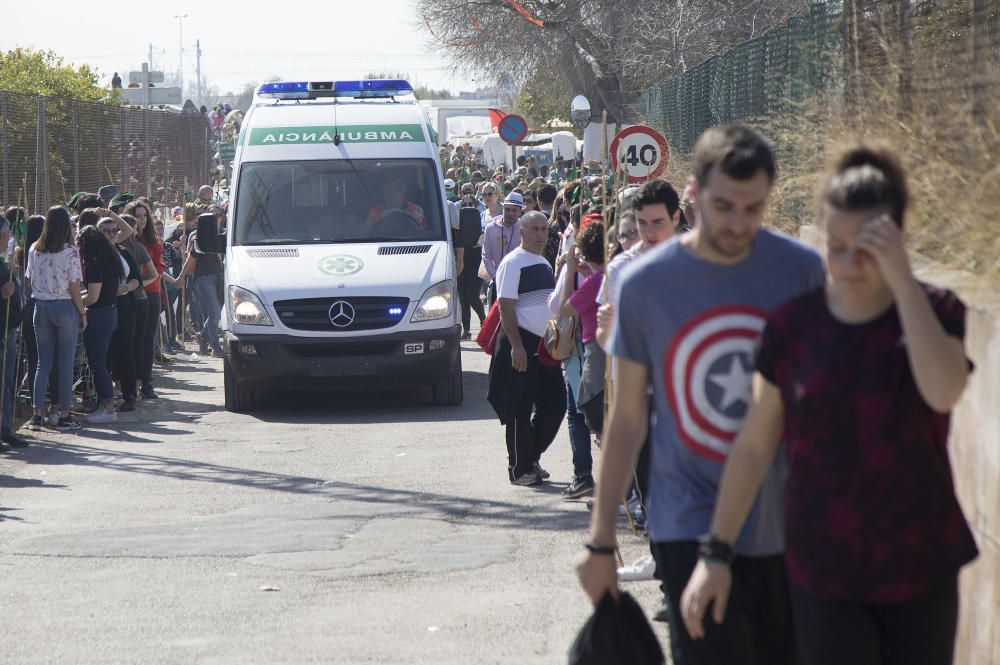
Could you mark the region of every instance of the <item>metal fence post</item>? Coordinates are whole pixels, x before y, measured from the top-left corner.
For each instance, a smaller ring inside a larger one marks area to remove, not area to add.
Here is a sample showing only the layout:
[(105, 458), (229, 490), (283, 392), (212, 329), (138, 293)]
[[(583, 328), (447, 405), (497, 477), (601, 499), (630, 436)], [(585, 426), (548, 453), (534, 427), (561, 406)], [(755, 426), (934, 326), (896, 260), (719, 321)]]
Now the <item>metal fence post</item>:
[(2, 116), (2, 126), (0, 126), (0, 141), (2, 141), (2, 169), (3, 173), (2, 182), (2, 187), (3, 201), (9, 204), (11, 200), (9, 194), (9, 167), (8, 152), (9, 148), (8, 139), (8, 93), (4, 92), (0, 92), (0, 116)]
[(37, 96), (37, 103), (36, 159), (35, 172), (34, 210), (39, 211), (47, 208), (50, 201), (49, 190), (48, 145), (46, 108), (46, 100), (44, 96)]
[(123, 107), (120, 111), (120, 139), (119, 143), (120, 151), (121, 174), (122, 182), (121, 186), (124, 192), (129, 189), (130, 178), (128, 153), (129, 139), (127, 135), (126, 120), (126, 109)]
[(78, 109), (80, 103), (76, 100), (72, 100), (73, 147), (74, 192), (80, 191), (80, 145), (81, 141), (80, 137), (79, 114)]
[(146, 183), (146, 197), (151, 200), (152, 198), (152, 190), (149, 147), (149, 115), (150, 111), (146, 109), (141, 110), (143, 122), (143, 143), (144, 171)]

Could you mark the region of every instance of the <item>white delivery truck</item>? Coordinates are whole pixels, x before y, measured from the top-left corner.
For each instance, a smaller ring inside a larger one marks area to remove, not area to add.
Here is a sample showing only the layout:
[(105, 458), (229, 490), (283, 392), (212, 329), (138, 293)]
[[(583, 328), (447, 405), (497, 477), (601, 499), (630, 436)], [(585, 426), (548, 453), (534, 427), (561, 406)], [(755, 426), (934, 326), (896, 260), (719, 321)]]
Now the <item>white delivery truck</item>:
[(258, 407), (263, 391), (312, 388), (365, 389), (431, 386), (435, 404), (458, 405), (463, 400), (459, 318), (453, 245), (434, 133), (406, 81), (368, 80), (327, 82), (280, 82), (261, 85), (243, 122), (237, 143), (224, 246), (226, 306), (223, 319), (225, 402), (227, 410), (250, 411)]

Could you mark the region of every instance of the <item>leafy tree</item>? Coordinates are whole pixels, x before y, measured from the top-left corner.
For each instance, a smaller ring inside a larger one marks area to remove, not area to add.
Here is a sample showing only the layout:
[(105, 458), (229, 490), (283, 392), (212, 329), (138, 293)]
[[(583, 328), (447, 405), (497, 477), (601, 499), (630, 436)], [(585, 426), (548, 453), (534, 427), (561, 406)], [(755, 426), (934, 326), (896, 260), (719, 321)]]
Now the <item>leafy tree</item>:
[(43, 51), (24, 48), (16, 48), (5, 53), (0, 53), (0, 90), (22, 93), (75, 99), (88, 102), (120, 103), (118, 92), (100, 86), (98, 73), (87, 65), (76, 67), (65, 63), (63, 58), (52, 51)]

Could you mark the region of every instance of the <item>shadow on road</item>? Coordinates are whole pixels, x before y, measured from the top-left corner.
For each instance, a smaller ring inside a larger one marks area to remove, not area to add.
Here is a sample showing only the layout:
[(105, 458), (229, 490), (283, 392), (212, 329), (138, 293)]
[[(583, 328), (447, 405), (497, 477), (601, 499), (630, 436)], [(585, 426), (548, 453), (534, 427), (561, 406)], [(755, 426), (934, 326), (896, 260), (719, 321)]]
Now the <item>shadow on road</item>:
[(263, 422), (298, 424), (382, 424), (392, 422), (439, 422), (495, 420), (496, 416), (485, 398), (489, 378), (483, 372), (465, 371), (463, 375), (464, 389), (464, 400), (461, 406), (434, 406), (431, 402), (432, 396), (429, 388), (401, 389), (378, 391), (313, 391), (309, 392), (285, 391), (266, 391), (263, 405), (258, 405), (258, 409), (247, 415)]
[[(561, 502), (550, 504), (535, 505), (434, 492), (419, 491), (301, 476), (202, 462), (155, 454), (110, 450), (92, 446), (62, 443), (32, 445), (18, 456), (27, 464), (44, 466), (67, 465), (97, 467), (114, 471), (155, 476), (187, 481), (217, 483), (290, 494), (323, 497), (331, 501), (367, 504), (383, 508), (377, 512), (381, 515), (392, 514), (384, 508), (397, 505), (409, 514), (416, 507), (464, 524), (512, 526), (542, 531), (583, 531), (586, 527), (589, 515), (577, 506)], [(0, 477), (0, 487), (6, 479), (21, 487), (60, 487), (56, 485), (45, 485), (39, 481)], [(561, 488), (557, 485), (543, 485), (536, 488), (523, 488), (522, 492), (539, 492), (555, 495)]]

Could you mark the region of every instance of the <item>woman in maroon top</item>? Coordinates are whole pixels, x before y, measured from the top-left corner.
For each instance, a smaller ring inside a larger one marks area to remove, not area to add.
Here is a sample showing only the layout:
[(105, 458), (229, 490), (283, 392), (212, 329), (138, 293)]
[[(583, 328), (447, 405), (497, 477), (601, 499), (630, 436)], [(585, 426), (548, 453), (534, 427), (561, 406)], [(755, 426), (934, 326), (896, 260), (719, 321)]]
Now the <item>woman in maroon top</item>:
[[(143, 335), (139, 341), (140, 349), (136, 371), (141, 381), (140, 395), (147, 400), (158, 397), (152, 385), (152, 372), (154, 341), (159, 332), (159, 318), (162, 306), (160, 277), (173, 284), (173, 278), (166, 272), (163, 260), (163, 246), (155, 231), (152, 213), (148, 205), (143, 200), (135, 200), (126, 207), (126, 213), (134, 216), (136, 221), (135, 228), (137, 241), (147, 250), (156, 273), (156, 278), (146, 284), (144, 288), (147, 295), (146, 319), (142, 327)], [(151, 276), (144, 275), (144, 282)]]
[(784, 438), (790, 464), (785, 503), (787, 567), (800, 646), (807, 665), (944, 665), (952, 662), (958, 603), (957, 572), (977, 555), (976, 545), (956, 499), (946, 447), (950, 412), (964, 390), (971, 365), (964, 354), (965, 306), (954, 294), (917, 282), (911, 271), (901, 232), (908, 199), (904, 173), (895, 157), (882, 144), (862, 144), (842, 153), (822, 189), (820, 215), (826, 232), (829, 284), (779, 307), (770, 316), (760, 342), (753, 384), (753, 402), (726, 466), (712, 528), (682, 600), (683, 620), (694, 638), (703, 634), (703, 618), (711, 605), (715, 622), (723, 619), (732, 582), (724, 548), (736, 538), (763, 477)]

